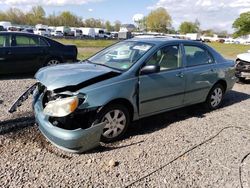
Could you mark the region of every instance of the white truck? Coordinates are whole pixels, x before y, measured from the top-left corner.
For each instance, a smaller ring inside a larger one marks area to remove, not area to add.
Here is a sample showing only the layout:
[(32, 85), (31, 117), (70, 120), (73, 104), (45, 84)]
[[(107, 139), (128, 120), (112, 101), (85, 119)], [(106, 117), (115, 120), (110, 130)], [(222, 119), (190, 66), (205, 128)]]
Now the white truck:
[(72, 33), (70, 27), (64, 26), (58, 26), (57, 28), (56, 26), (56, 31), (61, 31), (62, 32), (64, 36), (73, 36), (73, 31)]
[(100, 38), (104, 38), (105, 36), (105, 29), (99, 28), (94, 28), (95, 32), (95, 36)]
[(34, 34), (45, 36), (49, 36), (47, 37), (51, 36), (51, 34), (47, 25), (37, 24), (35, 27)]
[(0, 24), (0, 26), (4, 26), (2, 27), (7, 30), (8, 28), (12, 26), (11, 22), (5, 21), (1, 21)]
[(95, 34), (95, 29), (93, 28), (83, 27), (78, 28), (82, 31), (82, 36), (91, 37), (91, 38), (95, 38), (96, 32)]
[(81, 37), (82, 35), (82, 31), (80, 29), (73, 27), (69, 28), (71, 29), (71, 33), (72, 33), (74, 37)]
[(192, 40), (201, 40), (201, 37), (199, 33), (187, 33), (186, 36), (187, 39)]

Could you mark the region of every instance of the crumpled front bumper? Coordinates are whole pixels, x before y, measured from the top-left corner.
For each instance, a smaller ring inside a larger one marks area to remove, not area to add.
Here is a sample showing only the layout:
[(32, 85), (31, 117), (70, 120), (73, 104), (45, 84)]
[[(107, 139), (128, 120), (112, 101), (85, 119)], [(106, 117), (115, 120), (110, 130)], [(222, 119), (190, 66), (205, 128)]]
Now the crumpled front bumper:
[(236, 63), (236, 75), (237, 77), (246, 78), (250, 78), (250, 62), (242, 61), (243, 60), (238, 60)]
[(53, 144), (59, 148), (67, 151), (77, 153), (81, 153), (94, 148), (98, 146), (100, 143), (101, 134), (102, 134), (105, 123), (101, 123), (86, 129), (81, 129), (81, 128), (73, 130), (68, 130), (57, 127), (53, 125), (49, 122), (49, 117), (44, 114), (43, 111), (42, 99), (43, 95), (37, 96), (37, 94), (35, 91), (34, 96), (34, 100), (35, 100), (33, 104), (35, 116), (35, 118), (40, 130), (45, 137)]

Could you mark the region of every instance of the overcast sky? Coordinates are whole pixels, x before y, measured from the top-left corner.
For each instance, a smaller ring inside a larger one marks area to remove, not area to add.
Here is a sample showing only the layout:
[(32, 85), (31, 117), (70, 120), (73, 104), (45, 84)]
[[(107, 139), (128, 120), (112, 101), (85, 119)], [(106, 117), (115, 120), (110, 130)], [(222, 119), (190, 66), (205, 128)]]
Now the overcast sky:
[(35, 5), (41, 5), (44, 7), (47, 14), (55, 12), (56, 13), (63, 11), (68, 10), (79, 16), (83, 17), (84, 19), (92, 17), (112, 21), (119, 20), (125, 23), (133, 23), (132, 19), (135, 14), (140, 14), (147, 15), (152, 10), (158, 7), (165, 7), (172, 17), (174, 27), (178, 28), (179, 24), (184, 21), (195, 21), (196, 18), (200, 21), (202, 29), (206, 29), (211, 28), (223, 30), (233, 31), (231, 27), (234, 20), (243, 12), (250, 11), (250, 0), (136, 0), (65, 0), (0, 0), (0, 10), (5, 10), (11, 7), (16, 7), (21, 8), (24, 10), (28, 10)]

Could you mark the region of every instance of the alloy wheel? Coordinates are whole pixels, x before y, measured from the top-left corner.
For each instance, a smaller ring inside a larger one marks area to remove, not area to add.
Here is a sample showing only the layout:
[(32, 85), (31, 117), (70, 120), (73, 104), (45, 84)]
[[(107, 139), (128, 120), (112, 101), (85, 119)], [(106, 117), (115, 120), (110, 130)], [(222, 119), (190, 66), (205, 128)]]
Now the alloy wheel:
[(49, 60), (47, 64), (48, 66), (52, 65), (56, 65), (60, 63), (60, 61), (55, 59), (51, 59), (53, 60)]
[(115, 138), (119, 136), (122, 133), (126, 126), (126, 117), (123, 111), (117, 109), (115, 110), (114, 110), (107, 112), (104, 116), (102, 120), (102, 122), (105, 122), (106, 124), (103, 130), (103, 137), (109, 138)]
[(211, 106), (215, 108), (221, 103), (223, 95), (223, 92), (221, 88), (217, 87), (217, 89), (216, 87), (211, 95)]

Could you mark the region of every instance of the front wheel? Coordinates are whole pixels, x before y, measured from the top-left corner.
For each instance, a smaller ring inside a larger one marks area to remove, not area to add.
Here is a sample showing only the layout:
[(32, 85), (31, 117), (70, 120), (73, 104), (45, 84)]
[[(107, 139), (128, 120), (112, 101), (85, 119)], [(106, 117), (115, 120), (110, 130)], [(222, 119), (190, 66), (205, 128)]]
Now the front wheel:
[(119, 104), (115, 105), (109, 105), (105, 107), (97, 114), (97, 118), (96, 119), (95, 124), (98, 123), (105, 122), (106, 124), (104, 127), (103, 132), (101, 137), (101, 141), (106, 142), (106, 143), (115, 141), (121, 138), (124, 134), (125, 133), (130, 122), (130, 115), (128, 109), (124, 106)]
[(220, 84), (216, 84), (210, 91), (207, 97), (206, 104), (206, 105), (210, 110), (214, 110), (220, 107), (222, 102), (223, 96), (224, 98), (225, 88)]

